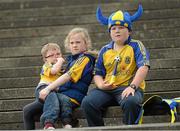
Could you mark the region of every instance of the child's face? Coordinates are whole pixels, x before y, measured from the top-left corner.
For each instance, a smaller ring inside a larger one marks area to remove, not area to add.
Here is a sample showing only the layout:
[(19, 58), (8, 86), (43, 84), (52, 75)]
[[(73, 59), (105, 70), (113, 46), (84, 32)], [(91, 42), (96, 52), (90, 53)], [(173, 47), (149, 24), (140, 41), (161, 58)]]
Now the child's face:
[(76, 33), (78, 34), (75, 34), (70, 37), (70, 42), (69, 40), (70, 43), (69, 44), (70, 50), (73, 55), (78, 54), (87, 50), (87, 45), (84, 40), (81, 33)]
[(48, 50), (46, 54), (45, 61), (49, 63), (54, 64), (57, 62), (57, 58), (62, 57), (62, 55), (59, 49), (51, 49), (49, 50)]
[(128, 38), (130, 34), (129, 30), (125, 27), (123, 26), (116, 25), (112, 26), (110, 31), (110, 35), (113, 41), (117, 43), (123, 43), (124, 45), (124, 43)]

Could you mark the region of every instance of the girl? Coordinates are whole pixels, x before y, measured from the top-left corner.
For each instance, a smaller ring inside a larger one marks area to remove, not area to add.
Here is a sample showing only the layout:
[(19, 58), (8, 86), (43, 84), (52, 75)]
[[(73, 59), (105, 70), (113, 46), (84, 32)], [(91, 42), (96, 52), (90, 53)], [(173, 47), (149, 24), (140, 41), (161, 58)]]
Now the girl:
[[(44, 129), (50, 129), (54, 128), (54, 124), (58, 117), (60, 112), (60, 116), (63, 124), (65, 128), (71, 128), (72, 122), (72, 110), (80, 106), (82, 100), (87, 93), (88, 89), (88, 87), (90, 84), (92, 80), (93, 75), (92, 73), (94, 65), (95, 59), (93, 56), (87, 53), (88, 49), (91, 45), (91, 41), (88, 33), (86, 29), (82, 28), (75, 28), (70, 31), (65, 40), (65, 45), (66, 49), (70, 50), (71, 54), (68, 58), (67, 60), (68, 62), (67, 66), (66, 73), (59, 77), (58, 79), (42, 90), (41, 90), (39, 98), (44, 101), (43, 113), (40, 120), (44, 126)], [(53, 94), (52, 90), (57, 89), (55, 88), (59, 88), (57, 95), (58, 97), (58, 101), (51, 98), (53, 98)], [(52, 101), (56, 101), (57, 102), (52, 102)]]

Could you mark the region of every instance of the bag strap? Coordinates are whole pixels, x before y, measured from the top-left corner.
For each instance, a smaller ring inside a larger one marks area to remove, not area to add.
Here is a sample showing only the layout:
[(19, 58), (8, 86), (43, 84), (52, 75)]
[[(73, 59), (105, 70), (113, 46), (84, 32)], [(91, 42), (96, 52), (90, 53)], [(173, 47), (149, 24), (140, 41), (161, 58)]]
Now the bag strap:
[(167, 103), (169, 105), (171, 114), (171, 123), (174, 123), (177, 117), (177, 111), (176, 106), (177, 108), (177, 102), (173, 99), (163, 99), (163, 101)]

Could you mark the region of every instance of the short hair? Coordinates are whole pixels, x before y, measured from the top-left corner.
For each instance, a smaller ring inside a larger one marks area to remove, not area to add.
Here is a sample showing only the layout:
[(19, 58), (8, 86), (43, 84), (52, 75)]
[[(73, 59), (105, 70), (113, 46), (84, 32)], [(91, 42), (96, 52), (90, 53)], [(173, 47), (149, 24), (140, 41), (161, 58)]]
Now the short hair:
[(79, 33), (81, 34), (85, 42), (86, 45), (87, 43), (87, 47), (88, 49), (92, 47), (91, 39), (87, 30), (88, 29), (78, 27), (77, 28), (73, 28), (68, 34), (65, 39), (64, 43), (65, 45), (65, 49), (68, 50), (69, 50), (70, 38), (71, 36)]
[(60, 51), (61, 53), (60, 46), (56, 43), (48, 43), (44, 45), (41, 50), (41, 54), (44, 60), (44, 58), (45, 58), (48, 51), (49, 50), (56, 49)]

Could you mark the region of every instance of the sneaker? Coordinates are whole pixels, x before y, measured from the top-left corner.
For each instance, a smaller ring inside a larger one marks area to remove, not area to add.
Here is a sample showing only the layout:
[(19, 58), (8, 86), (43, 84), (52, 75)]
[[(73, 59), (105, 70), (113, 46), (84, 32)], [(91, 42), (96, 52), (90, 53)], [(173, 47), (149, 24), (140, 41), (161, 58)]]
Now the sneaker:
[(45, 124), (44, 129), (55, 129), (52, 123), (49, 122)]
[(67, 124), (63, 126), (65, 127), (63, 128), (69, 129), (67, 128), (71, 128), (73, 127), (69, 124)]

